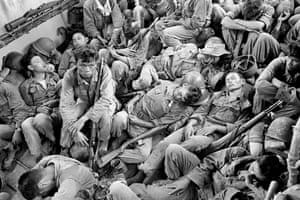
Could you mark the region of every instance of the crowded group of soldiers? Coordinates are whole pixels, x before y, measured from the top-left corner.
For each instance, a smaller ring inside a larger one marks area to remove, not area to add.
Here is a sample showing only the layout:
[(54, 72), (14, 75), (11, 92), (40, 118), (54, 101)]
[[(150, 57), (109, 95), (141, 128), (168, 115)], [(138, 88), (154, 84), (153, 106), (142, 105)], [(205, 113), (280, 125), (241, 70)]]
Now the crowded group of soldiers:
[[(190, 200), (194, 199), (213, 200), (262, 199), (275, 200), (300, 199), (300, 122), (299, 118), (300, 110), (300, 0), (243, 0), (239, 2), (228, 0), (222, 1), (200, 0), (87, 0), (83, 4), (83, 30), (73, 31), (70, 43), (66, 50), (59, 52), (51, 39), (42, 37), (33, 42), (25, 53), (11, 52), (4, 56), (0, 76), (0, 134), (1, 150), (7, 154), (2, 163), (2, 171), (12, 170), (17, 152), (27, 149), (37, 162), (36, 166), (19, 177), (18, 190), (25, 199), (79, 200), (86, 199), (136, 200), (140, 199), (167, 200)], [(112, 174), (111, 178), (102, 185), (104, 172)], [(118, 154), (110, 157), (111, 153), (119, 149)], [(131, 138), (141, 138), (131, 144)]]

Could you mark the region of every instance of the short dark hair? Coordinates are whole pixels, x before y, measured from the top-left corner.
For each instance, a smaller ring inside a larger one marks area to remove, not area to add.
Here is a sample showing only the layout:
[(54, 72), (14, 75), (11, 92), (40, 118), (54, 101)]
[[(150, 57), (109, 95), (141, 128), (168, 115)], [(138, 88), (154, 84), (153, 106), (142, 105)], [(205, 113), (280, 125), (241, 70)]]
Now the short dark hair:
[(90, 62), (97, 61), (99, 59), (99, 55), (97, 50), (96, 50), (92, 47), (90, 45), (86, 45), (85, 47), (74, 50), (74, 54), (76, 62), (79, 62), (77, 61), (82, 60), (82, 62)]
[(183, 103), (186, 105), (190, 105), (195, 103), (200, 99), (201, 95), (201, 91), (198, 87), (190, 85), (188, 87), (188, 91), (187, 95), (184, 100)]
[(267, 176), (268, 181), (274, 180), (278, 180), (278, 179), (282, 172), (283, 173), (285, 169), (284, 165), (276, 155), (263, 155), (257, 159), (258, 164), (262, 173), (266, 178)]
[(289, 56), (295, 57), (299, 59), (300, 59), (300, 43), (299, 41), (295, 41), (293, 42), (292, 42), (288, 45), (289, 49), (288, 57)]
[(40, 181), (43, 177), (43, 169), (33, 169), (26, 172), (21, 175), (18, 181), (18, 188), (21, 193), (25, 199), (30, 200), (31, 200), (40, 195), (40, 190), (38, 186), (38, 185)]

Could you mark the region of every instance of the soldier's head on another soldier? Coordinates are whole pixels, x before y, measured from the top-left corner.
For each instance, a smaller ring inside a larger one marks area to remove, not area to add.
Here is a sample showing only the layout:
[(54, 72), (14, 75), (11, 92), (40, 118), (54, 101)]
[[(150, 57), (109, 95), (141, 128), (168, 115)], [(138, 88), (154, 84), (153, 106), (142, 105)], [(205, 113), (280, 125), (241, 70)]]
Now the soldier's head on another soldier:
[(77, 69), (80, 76), (85, 79), (90, 79), (93, 75), (95, 72), (98, 65), (99, 59), (99, 55), (97, 51), (91, 47), (90, 46), (86, 46), (86, 47), (78, 49), (79, 50), (74, 51), (75, 58), (76, 62)]
[(191, 105), (195, 103), (199, 100), (201, 96), (201, 92), (198, 87), (190, 85), (191, 84), (184, 83), (182, 84), (174, 90), (173, 97), (176, 101), (181, 102), (186, 105)]

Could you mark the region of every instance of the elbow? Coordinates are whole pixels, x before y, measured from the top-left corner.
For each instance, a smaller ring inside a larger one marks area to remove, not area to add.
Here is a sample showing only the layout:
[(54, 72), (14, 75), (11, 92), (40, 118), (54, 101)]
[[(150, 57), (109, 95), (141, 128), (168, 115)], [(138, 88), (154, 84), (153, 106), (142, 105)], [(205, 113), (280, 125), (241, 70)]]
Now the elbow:
[(231, 21), (230, 17), (226, 16), (222, 19), (221, 23), (222, 27), (227, 28), (229, 28), (230, 21)]

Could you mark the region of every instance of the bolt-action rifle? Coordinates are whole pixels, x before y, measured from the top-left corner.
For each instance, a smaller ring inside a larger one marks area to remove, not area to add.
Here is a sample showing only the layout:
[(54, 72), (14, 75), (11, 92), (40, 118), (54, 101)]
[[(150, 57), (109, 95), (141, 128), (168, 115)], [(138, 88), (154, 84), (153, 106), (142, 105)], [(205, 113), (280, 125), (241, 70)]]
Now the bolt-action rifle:
[(202, 158), (203, 157), (211, 153), (215, 152), (224, 148), (228, 147), (234, 143), (242, 134), (253, 126), (260, 121), (271, 112), (283, 104), (283, 100), (279, 100), (276, 102), (268, 108), (257, 115), (253, 118), (242, 125), (236, 128), (232, 131), (226, 135), (210, 144), (207, 148), (202, 150), (199, 154)]
[[(94, 148), (95, 150), (98, 128), (98, 123), (94, 122), (93, 122), (92, 126), (90, 142), (89, 143), (89, 167), (92, 167), (90, 168), (95, 169), (95, 155)], [(97, 102), (100, 96), (100, 90), (101, 84), (103, 80), (103, 69), (105, 66), (104, 58), (102, 56), (100, 67), (98, 71), (98, 78), (96, 86), (95, 94), (94, 99), (94, 104)]]
[(55, 0), (57, 1), (53, 1), (46, 3), (44, 3), (37, 8), (35, 9), (31, 9), (24, 14), (23, 16), (16, 19), (4, 25), (5, 28), (7, 32), (1, 35), (0, 36), (0, 48), (8, 44), (16, 39), (20, 37), (25, 33), (27, 33), (32, 29), (36, 27), (51, 18), (61, 13), (65, 10), (70, 8), (79, 3), (79, 0)]

